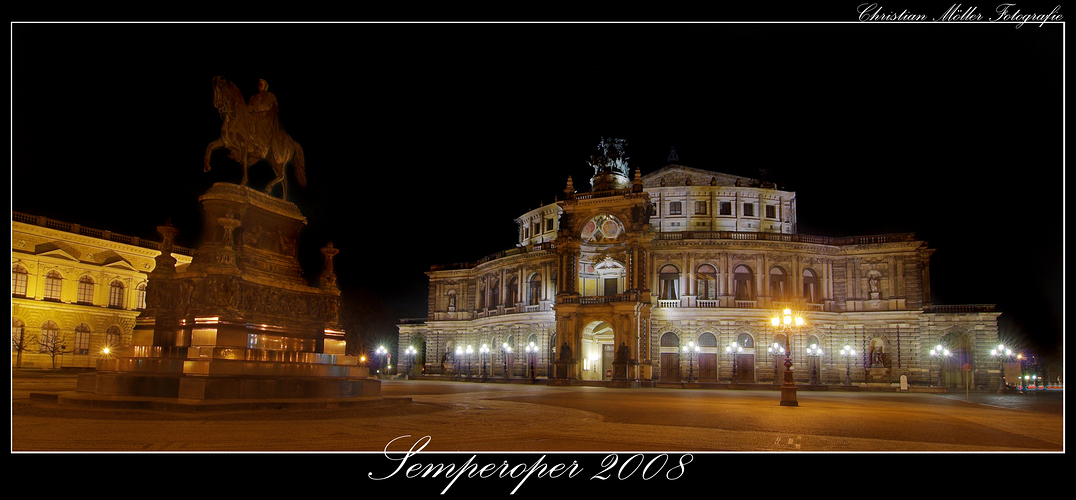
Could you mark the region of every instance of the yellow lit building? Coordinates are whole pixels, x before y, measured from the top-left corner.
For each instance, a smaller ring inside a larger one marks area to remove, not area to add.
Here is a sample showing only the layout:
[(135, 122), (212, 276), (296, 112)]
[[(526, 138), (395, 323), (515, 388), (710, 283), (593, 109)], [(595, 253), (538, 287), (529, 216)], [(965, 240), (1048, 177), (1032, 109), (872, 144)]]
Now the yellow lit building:
[[(106, 356), (109, 349), (129, 345), (137, 316), (145, 306), (145, 285), (159, 253), (159, 242), (142, 239), (23, 213), (12, 212), (12, 367), (35, 368), (95, 368), (97, 360)], [(175, 246), (173, 255), (181, 267), (191, 262), (191, 250)]]

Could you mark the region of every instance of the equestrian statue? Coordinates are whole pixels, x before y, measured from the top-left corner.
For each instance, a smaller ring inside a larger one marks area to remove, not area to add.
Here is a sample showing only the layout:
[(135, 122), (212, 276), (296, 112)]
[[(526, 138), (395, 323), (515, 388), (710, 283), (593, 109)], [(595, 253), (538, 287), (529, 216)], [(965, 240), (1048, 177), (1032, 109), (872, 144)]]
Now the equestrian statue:
[(269, 163), (277, 176), (265, 189), (265, 193), (271, 195), (273, 187), (279, 183), (283, 186), (282, 199), (287, 200), (286, 164), (292, 163), (299, 184), (305, 187), (306, 183), (304, 154), (302, 148), (279, 126), (277, 101), (274, 95), (268, 91), (268, 83), (264, 80), (258, 80), (259, 93), (251, 97), (248, 104), (235, 84), (217, 75), (213, 80), (213, 103), (222, 118), (221, 137), (208, 145), (204, 163), (204, 172), (211, 171), (210, 158), (213, 151), (222, 148), (229, 149), (229, 157), (241, 164), (243, 173), (241, 185), (246, 186), (248, 182), (248, 167), (264, 159)]

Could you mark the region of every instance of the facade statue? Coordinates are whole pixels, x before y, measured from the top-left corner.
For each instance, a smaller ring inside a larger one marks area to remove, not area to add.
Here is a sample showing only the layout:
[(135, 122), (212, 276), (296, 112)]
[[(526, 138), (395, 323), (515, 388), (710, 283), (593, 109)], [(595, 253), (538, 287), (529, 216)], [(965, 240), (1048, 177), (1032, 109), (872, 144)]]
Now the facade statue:
[(271, 194), (273, 187), (279, 183), (283, 188), (282, 199), (287, 199), (287, 186), (285, 168), (288, 163), (292, 164), (300, 186), (306, 186), (304, 153), (302, 149), (280, 126), (278, 118), (278, 104), (275, 96), (268, 91), (268, 83), (264, 80), (259, 80), (259, 93), (251, 97), (248, 104), (235, 84), (219, 76), (213, 79), (213, 102), (222, 119), (221, 137), (208, 145), (204, 161), (204, 172), (211, 171), (210, 158), (214, 150), (224, 148), (229, 149), (229, 157), (241, 164), (243, 175), (241, 185), (246, 186), (248, 181), (248, 167), (261, 160), (267, 161), (278, 176), (266, 186), (265, 193)]
[(595, 174), (606, 172), (618, 173), (624, 176), (628, 176), (628, 156), (626, 156), (624, 148), (627, 144), (626, 139), (603, 138), (599, 141), (598, 150), (602, 153), (599, 155), (591, 155), (590, 159), (587, 163), (595, 169)]

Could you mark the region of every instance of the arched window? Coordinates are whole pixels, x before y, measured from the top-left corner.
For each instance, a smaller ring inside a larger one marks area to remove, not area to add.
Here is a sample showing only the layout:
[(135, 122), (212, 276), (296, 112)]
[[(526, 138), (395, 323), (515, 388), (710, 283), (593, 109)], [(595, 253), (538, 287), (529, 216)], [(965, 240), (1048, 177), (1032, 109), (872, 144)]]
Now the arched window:
[(500, 293), (499, 280), (495, 279), (491, 282), (490, 293), (490, 307), (492, 308), (497, 307), (500, 303)]
[(12, 296), (25, 297), (26, 295), (28, 274), (26, 269), (20, 265), (17, 264), (12, 267)]
[(709, 332), (705, 332), (699, 336), (698, 343), (700, 347), (717, 347), (717, 340), (714, 334)]
[(528, 283), (528, 290), (527, 305), (537, 305), (541, 296), (541, 278), (539, 274), (535, 273), (531, 277)]
[(107, 328), (105, 335), (104, 347), (111, 350), (120, 347), (124, 346), (123, 337), (120, 328), (114, 325)]
[(670, 347), (679, 348), (679, 340), (678, 336), (674, 333), (670, 332), (665, 332), (660, 339), (660, 347)]
[(803, 295), (807, 302), (814, 304), (821, 303), (821, 296), (818, 287), (818, 280), (814, 271), (810, 269), (805, 269), (803, 273)]
[(136, 308), (140, 310), (146, 309), (146, 283), (141, 283), (136, 286), (136, 299), (137, 303)]
[(119, 280), (115, 280), (110, 284), (109, 299), (109, 307), (114, 308), (123, 308), (124, 290), (124, 286)]
[(679, 300), (679, 282), (680, 274), (678, 268), (670, 264), (666, 264), (659, 271), (659, 300)]
[(509, 281), (507, 286), (506, 293), (506, 307), (514, 307), (517, 301), (518, 282), (516, 277), (512, 277)]
[(785, 301), (789, 299), (786, 293), (787, 289), (787, 278), (785, 272), (782, 268), (776, 266), (770, 269), (769, 285), (771, 299), (779, 301)]
[(753, 271), (748, 267), (744, 265), (740, 265), (735, 268), (733, 276), (734, 293), (736, 300), (754, 300), (755, 294)]
[(88, 354), (89, 352), (91, 330), (89, 326), (84, 323), (81, 323), (75, 329), (75, 337), (72, 354)]
[(81, 304), (92, 304), (93, 300), (94, 282), (92, 278), (88, 276), (83, 276), (79, 278), (78, 284), (76, 301)]
[(486, 289), (485, 284), (480, 282), (479, 284), (478, 297), (477, 296), (478, 301), (477, 308), (481, 310), (486, 308)]
[(717, 295), (717, 273), (715, 268), (707, 263), (698, 267), (697, 274), (697, 285), (698, 299), (703, 300), (715, 300)]
[(745, 333), (740, 333), (737, 337), (737, 344), (742, 347), (747, 348), (754, 348), (753, 339), (749, 334)]
[(46, 353), (58, 342), (59, 336), (59, 329), (57, 324), (51, 320), (47, 320), (41, 327), (41, 333), (38, 340), (40, 349), (39, 352)]
[(44, 286), (44, 293), (43, 298), (46, 300), (59, 301), (61, 297), (62, 285), (63, 278), (58, 271), (50, 271), (46, 274)]

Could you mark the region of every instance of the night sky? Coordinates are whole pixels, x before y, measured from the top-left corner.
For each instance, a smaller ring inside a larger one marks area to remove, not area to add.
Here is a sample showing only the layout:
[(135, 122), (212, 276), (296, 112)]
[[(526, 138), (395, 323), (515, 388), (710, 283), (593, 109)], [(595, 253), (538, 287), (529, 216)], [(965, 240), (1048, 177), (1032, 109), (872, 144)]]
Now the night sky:
[[(666, 165), (670, 147), (676, 147), (681, 165), (756, 178), (764, 168), (772, 180), (797, 193), (799, 232), (822, 235), (863, 235), (913, 231), (937, 250), (931, 261), (932, 290), (936, 304), (998, 304), (1003, 337), (1049, 356), (1062, 348), (1064, 195), (1062, 25), (859, 23), (793, 24), (656, 23), (560, 24), (303, 24), (253, 23), (13, 24), (11, 209), (140, 237), (159, 239), (155, 227), (168, 219), (182, 231), (176, 243), (196, 248), (202, 225), (198, 196), (216, 182), (239, 182), (240, 167), (218, 151), (209, 174), (201, 171), (206, 145), (220, 136), (220, 118), (212, 103), (211, 79), (222, 74), (250, 97), (263, 77), (279, 101), (281, 125), (305, 150), (308, 187), (299, 187), (292, 176), (288, 195), (308, 219), (300, 249), (308, 278), (321, 272), (320, 248), (330, 239), (340, 251), (335, 264), (344, 296), (371, 301), (387, 320), (426, 316), (426, 275), (431, 264), (472, 261), (515, 245), (515, 217), (561, 195), (569, 175), (582, 187), (593, 173), (585, 162), (603, 135), (626, 138), (630, 166), (647, 174)], [(251, 167), (251, 186), (261, 190), (272, 176), (267, 163)]]

